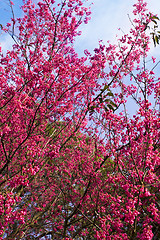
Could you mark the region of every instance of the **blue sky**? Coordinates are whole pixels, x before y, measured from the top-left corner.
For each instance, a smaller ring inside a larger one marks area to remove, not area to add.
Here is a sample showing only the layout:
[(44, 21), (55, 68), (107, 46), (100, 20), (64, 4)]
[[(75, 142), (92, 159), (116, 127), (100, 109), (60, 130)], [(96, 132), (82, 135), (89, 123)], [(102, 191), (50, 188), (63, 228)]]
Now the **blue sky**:
[[(127, 33), (130, 29), (131, 25), (128, 18), (128, 14), (132, 17), (133, 4), (134, 4), (138, 1), (134, 0), (93, 0), (94, 3), (92, 7), (92, 18), (90, 22), (86, 25), (82, 27), (82, 36), (78, 39), (77, 44), (77, 45), (80, 49), (81, 45), (84, 49), (86, 48), (90, 50), (94, 49), (97, 45), (99, 40), (103, 40), (105, 44), (109, 39), (113, 44), (116, 40), (116, 35), (120, 33), (117, 28), (121, 28), (123, 32)], [(153, 12), (154, 14), (158, 14), (160, 18), (160, 0), (147, 0), (148, 6), (149, 11)]]
[[(131, 14), (133, 8), (132, 6), (137, 0), (88, 0), (89, 3), (93, 2), (92, 9), (91, 7), (92, 13), (92, 19), (88, 24), (81, 27), (82, 33), (81, 37), (78, 38), (76, 42), (76, 49), (78, 49), (78, 52), (83, 52), (84, 49), (89, 49), (91, 52), (98, 44), (98, 40), (103, 40), (105, 44), (109, 39), (112, 43), (116, 41), (116, 34), (119, 34), (118, 28), (121, 28), (126, 34), (129, 29), (130, 25), (129, 20), (127, 14)], [(11, 12), (8, 4), (8, 0), (0, 0), (0, 24), (4, 24), (9, 20), (11, 16)], [(160, 16), (160, 0), (147, 0), (149, 10), (156, 13)], [(1, 36), (1, 42), (2, 48), (7, 48), (11, 46), (11, 41), (9, 36)], [(22, 0), (12, 0), (15, 5), (14, 6), (15, 15), (18, 17), (21, 15), (20, 7), (22, 3)]]

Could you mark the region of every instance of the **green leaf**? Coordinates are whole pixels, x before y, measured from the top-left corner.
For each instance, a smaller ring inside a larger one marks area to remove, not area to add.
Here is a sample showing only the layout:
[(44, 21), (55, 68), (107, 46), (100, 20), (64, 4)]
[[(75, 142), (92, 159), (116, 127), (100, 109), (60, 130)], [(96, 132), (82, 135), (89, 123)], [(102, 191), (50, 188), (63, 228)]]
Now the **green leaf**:
[(105, 111), (108, 112), (108, 108), (104, 106)]
[(117, 107), (117, 106), (114, 102), (110, 100), (110, 103), (113, 105), (111, 106)]
[(153, 33), (151, 33), (154, 45), (156, 47), (155, 34)]
[(103, 99), (101, 98), (99, 98), (100, 103), (104, 102), (103, 101)]
[(111, 91), (107, 93), (106, 96), (112, 96), (113, 97), (114, 96), (112, 92)]
[(156, 16), (153, 16), (150, 18), (155, 19), (159, 20), (160, 19)]
[(154, 25), (154, 29), (158, 28), (158, 25)]
[(108, 89), (109, 87), (110, 86), (106, 85), (104, 86), (104, 90)]
[(101, 92), (103, 92), (107, 89), (109, 89), (108, 85), (105, 85), (103, 89), (101, 89)]
[(155, 41), (158, 45), (159, 43), (159, 39), (157, 35), (155, 37)]
[(88, 135), (85, 140), (88, 146), (90, 138)]
[(114, 111), (114, 107), (110, 104), (108, 104), (107, 107), (112, 110)]
[(73, 136), (73, 140), (77, 142), (77, 137), (75, 136)]
[(89, 111), (93, 113), (95, 108), (96, 108), (96, 106), (92, 106), (88, 109), (91, 110)]
[(157, 26), (157, 21), (156, 21), (152, 19), (152, 23), (153, 21)]

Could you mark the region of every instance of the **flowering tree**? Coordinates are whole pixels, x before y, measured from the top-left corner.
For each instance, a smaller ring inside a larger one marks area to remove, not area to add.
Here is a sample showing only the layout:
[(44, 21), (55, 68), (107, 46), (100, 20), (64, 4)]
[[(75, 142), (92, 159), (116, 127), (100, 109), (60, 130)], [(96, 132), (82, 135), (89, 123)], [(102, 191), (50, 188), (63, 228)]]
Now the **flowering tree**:
[[(84, 57), (79, 58), (73, 47), (75, 37), (79, 35), (78, 27), (89, 20), (90, 10), (83, 5), (82, 1), (78, 0), (62, 1), (42, 0), (35, 5), (29, 0), (23, 6), (24, 17), (18, 19), (12, 18), (12, 24), (3, 27), (3, 31), (8, 32), (15, 41), (12, 49), (5, 54), (1, 51), (0, 62), (0, 156), (0, 239), (120, 239), (160, 239), (160, 155), (159, 151), (160, 127), (159, 101), (160, 79), (155, 72), (158, 65), (155, 58), (149, 55), (150, 34), (147, 32), (151, 22), (155, 22), (156, 16), (146, 11), (146, 3), (140, 0), (134, 6), (134, 12), (135, 18), (132, 22), (132, 30), (120, 38), (117, 45), (104, 45), (101, 41), (92, 56), (86, 49)], [(136, 109), (133, 117), (128, 111), (130, 99), (135, 103)], [(157, 35), (152, 33), (154, 39), (158, 44)]]

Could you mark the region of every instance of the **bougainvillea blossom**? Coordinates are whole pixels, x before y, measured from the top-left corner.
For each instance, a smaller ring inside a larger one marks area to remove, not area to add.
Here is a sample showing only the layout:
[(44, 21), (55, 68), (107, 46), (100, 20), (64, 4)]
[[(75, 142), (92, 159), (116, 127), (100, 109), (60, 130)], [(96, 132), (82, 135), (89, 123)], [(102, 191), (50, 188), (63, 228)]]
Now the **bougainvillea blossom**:
[[(27, 0), (22, 7), (23, 17), (17, 19), (13, 18), (2, 30), (10, 34), (14, 41), (13, 47), (4, 54), (2, 48), (0, 55), (0, 190), (0, 239), (105, 239), (110, 240), (153, 239), (158, 240), (160, 236), (160, 147), (159, 143), (160, 135), (160, 115), (159, 111), (160, 97), (160, 79), (156, 73), (157, 60), (150, 55), (150, 36), (148, 32), (150, 24), (155, 16), (146, 9), (147, 4), (142, 0), (138, 0), (133, 9), (134, 17), (129, 34), (124, 34), (115, 45), (109, 43), (105, 45), (101, 40), (93, 55), (88, 50), (84, 50), (84, 57), (79, 57), (74, 48), (74, 39), (80, 35), (79, 26), (89, 21), (91, 12), (83, 1), (77, 0), (63, 1), (43, 0), (34, 2)], [(136, 111), (130, 111), (133, 105)], [(9, 2), (12, 10), (13, 3)]]

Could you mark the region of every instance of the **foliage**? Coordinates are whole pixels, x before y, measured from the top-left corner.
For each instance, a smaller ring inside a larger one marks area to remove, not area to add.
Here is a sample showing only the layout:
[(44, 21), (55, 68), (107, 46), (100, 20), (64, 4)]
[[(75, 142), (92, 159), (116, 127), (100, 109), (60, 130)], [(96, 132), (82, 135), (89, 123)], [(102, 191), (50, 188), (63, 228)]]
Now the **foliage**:
[[(42, 0), (35, 5), (29, 0), (24, 2), (23, 8), (24, 16), (18, 19), (12, 18), (12, 24), (8, 23), (2, 30), (10, 34), (15, 42), (12, 49), (5, 54), (1, 51), (0, 62), (0, 145), (0, 239), (95, 239), (105, 239), (110, 240), (125, 239), (158, 240), (160, 236), (160, 155), (159, 151), (160, 129), (159, 99), (160, 80), (156, 72), (157, 60), (149, 55), (150, 37), (146, 30), (150, 23), (155, 21), (155, 16), (146, 10), (146, 3), (140, 0), (134, 6), (133, 12), (135, 16), (130, 33), (122, 36), (118, 41), (118, 45), (104, 45), (101, 40), (93, 55), (85, 50), (85, 56), (80, 58), (74, 49), (74, 39), (80, 34), (78, 28), (83, 22), (87, 23), (90, 17), (90, 10), (79, 0), (62, 1)], [(133, 106), (137, 108), (132, 116), (127, 112), (131, 98)]]

